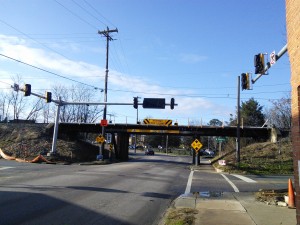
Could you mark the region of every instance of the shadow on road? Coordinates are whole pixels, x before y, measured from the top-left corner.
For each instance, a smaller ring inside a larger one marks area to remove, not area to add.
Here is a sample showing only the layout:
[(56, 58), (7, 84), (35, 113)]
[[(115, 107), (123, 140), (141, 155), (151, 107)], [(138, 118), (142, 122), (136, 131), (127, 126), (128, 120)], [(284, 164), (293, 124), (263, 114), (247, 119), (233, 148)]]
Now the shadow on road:
[(92, 191), (99, 192), (116, 193), (131, 193), (129, 192), (115, 189), (101, 188), (96, 187), (80, 186), (68, 186), (65, 188), (75, 189), (75, 190)]
[(0, 224), (11, 225), (20, 224), (18, 225), (33, 224), (41, 224), (45, 225), (62, 224), (82, 225), (83, 224), (101, 224), (105, 225), (110, 224), (129, 224), (124, 221), (87, 209), (71, 203), (42, 194), (35, 193), (0, 191)]

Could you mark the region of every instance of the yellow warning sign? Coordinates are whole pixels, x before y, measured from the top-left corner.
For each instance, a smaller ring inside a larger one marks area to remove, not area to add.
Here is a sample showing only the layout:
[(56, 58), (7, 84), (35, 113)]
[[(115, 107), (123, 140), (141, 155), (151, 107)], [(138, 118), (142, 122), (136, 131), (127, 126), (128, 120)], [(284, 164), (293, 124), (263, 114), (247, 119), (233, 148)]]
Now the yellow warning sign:
[(144, 124), (159, 125), (168, 126), (172, 125), (172, 120), (160, 119), (145, 119), (143, 120)]
[(193, 149), (197, 152), (200, 150), (203, 145), (202, 144), (198, 139), (195, 139), (192, 143), (191, 145)]
[(105, 142), (105, 138), (101, 135), (99, 135), (98, 137), (97, 135), (96, 142), (101, 143)]

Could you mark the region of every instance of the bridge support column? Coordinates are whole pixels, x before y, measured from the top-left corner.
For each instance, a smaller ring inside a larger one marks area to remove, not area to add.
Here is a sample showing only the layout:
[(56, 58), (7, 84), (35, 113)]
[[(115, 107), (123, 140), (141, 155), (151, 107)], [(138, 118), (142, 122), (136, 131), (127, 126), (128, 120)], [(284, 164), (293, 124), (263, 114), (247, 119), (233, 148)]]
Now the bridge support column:
[(118, 133), (117, 138), (117, 144), (116, 155), (117, 159), (125, 161), (128, 160), (129, 156), (128, 158), (129, 150), (128, 151), (129, 143), (129, 134), (127, 133)]
[(272, 143), (276, 143), (278, 140), (278, 134), (279, 130), (275, 128), (272, 128), (270, 134), (270, 140)]
[[(196, 152), (194, 151), (196, 150), (191, 150), (193, 151), (193, 165), (200, 165), (200, 153), (199, 151), (197, 155), (198, 157), (196, 157)], [(197, 158), (197, 162), (196, 159)]]

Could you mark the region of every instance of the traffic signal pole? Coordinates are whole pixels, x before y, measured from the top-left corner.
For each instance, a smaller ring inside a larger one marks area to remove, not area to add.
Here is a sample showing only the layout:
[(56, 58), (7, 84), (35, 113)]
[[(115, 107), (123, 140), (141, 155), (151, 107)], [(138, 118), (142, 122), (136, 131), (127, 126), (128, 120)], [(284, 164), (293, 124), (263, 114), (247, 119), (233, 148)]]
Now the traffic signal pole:
[[(137, 112), (136, 122), (138, 125), (138, 99), (141, 98), (137, 96), (136, 98), (137, 104), (137, 108), (136, 106)], [(134, 144), (135, 142), (134, 147), (134, 154), (136, 154), (136, 150), (137, 140), (137, 134), (135, 134), (135, 140)]]
[(240, 113), (240, 76), (238, 76), (238, 84), (237, 101), (237, 130), (236, 147), (236, 159), (237, 165), (240, 161), (240, 120), (241, 122)]

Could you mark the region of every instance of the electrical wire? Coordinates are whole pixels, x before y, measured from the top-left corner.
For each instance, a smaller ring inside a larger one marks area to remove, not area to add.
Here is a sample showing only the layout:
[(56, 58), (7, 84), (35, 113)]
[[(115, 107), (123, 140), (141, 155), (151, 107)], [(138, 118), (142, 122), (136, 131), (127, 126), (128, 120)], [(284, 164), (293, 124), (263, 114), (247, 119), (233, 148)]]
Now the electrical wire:
[(75, 80), (61, 75), (47, 70), (30, 64), (16, 59), (0, 53), (0, 56), (2, 56), (9, 59), (17, 62), (31, 67), (42, 71), (59, 77), (62, 78), (66, 79), (70, 81), (74, 82), (87, 86), (91, 87), (97, 90), (100, 89), (100, 90), (102, 89), (95, 86), (91, 85)]
[(83, 10), (92, 17), (97, 20), (104, 25), (107, 26), (105, 23), (100, 20), (95, 16), (92, 14), (86, 9), (78, 3), (75, 1), (73, 0), (71, 1)]
[(82, 21), (87, 24), (94, 29), (97, 30), (98, 28), (93, 25), (81, 17), (77, 14), (72, 11), (64, 5), (56, 0), (54, 0), (55, 2), (61, 6), (70, 13), (74, 16), (81, 20)]
[(0, 23), (1, 22), (7, 26), (11, 28), (25, 36), (31, 40), (41, 45), (47, 49), (54, 52), (59, 55), (62, 56), (62, 57), (67, 59), (70, 60), (69, 58), (53, 49), (42, 43), (33, 38), (27, 34), (16, 28), (11, 25), (0, 19)]
[(95, 7), (94, 7), (89, 3), (85, 0), (83, 1), (91, 8), (99, 15), (103, 18), (114, 27), (116, 27), (114, 24), (105, 17), (97, 10), (96, 9)]
[[(200, 98), (217, 99), (232, 99), (236, 100), (238, 98), (236, 97), (231, 97), (226, 94), (228, 96), (217, 96), (213, 97), (205, 95), (193, 94), (195, 95), (187, 94), (169, 94), (153, 92), (145, 92), (139, 91), (125, 90), (109, 89), (107, 90), (118, 92), (133, 93), (133, 95), (140, 94), (151, 95), (168, 96), (184, 97), (195, 98)], [(256, 98), (254, 99), (269, 100), (277, 100), (279, 99), (261, 98)], [(240, 98), (243, 99), (249, 99), (247, 98)]]

